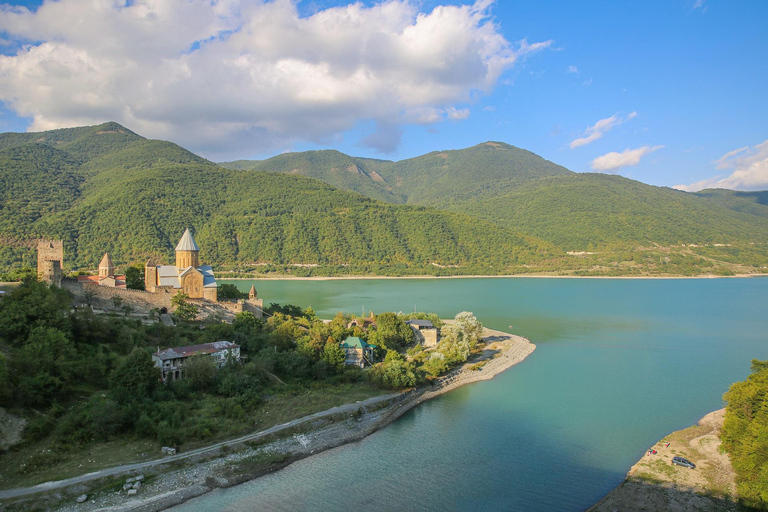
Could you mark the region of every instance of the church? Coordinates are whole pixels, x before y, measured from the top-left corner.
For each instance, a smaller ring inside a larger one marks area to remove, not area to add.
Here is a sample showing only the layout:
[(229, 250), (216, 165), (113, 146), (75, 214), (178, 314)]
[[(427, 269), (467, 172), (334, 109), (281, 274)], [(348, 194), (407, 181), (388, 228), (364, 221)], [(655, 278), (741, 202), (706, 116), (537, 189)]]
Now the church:
[(145, 290), (154, 293), (165, 290), (173, 294), (181, 292), (185, 294), (190, 298), (217, 301), (217, 284), (211, 266), (199, 264), (199, 249), (189, 229), (186, 229), (175, 249), (176, 265), (157, 265), (148, 260), (145, 269)]

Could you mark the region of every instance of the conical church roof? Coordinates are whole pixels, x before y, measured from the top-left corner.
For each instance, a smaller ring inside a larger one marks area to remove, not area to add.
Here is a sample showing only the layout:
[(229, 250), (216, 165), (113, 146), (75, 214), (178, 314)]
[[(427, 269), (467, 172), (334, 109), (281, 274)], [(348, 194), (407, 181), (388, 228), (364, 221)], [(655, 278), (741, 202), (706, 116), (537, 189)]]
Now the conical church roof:
[(175, 250), (178, 251), (199, 251), (199, 248), (191, 234), (189, 229), (186, 229), (177, 246)]
[(114, 267), (114, 266), (110, 257), (108, 253), (105, 253), (99, 265), (100, 268), (106, 267), (107, 268)]

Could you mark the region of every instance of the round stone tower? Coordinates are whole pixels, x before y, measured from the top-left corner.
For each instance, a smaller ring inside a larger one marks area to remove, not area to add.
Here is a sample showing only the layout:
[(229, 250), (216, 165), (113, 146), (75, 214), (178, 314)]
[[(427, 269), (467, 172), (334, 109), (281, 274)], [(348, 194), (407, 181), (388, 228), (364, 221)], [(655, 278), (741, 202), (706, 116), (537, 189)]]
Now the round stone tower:
[(179, 270), (190, 267), (196, 268), (199, 267), (199, 248), (191, 234), (189, 229), (186, 229), (175, 250), (176, 252), (176, 266)]

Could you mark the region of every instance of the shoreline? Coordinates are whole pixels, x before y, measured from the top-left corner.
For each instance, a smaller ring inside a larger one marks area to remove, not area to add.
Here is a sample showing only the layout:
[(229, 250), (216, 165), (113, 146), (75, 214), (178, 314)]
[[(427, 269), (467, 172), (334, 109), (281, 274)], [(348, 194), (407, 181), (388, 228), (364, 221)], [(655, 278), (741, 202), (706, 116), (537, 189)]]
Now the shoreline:
[[(275, 427), (174, 457), (150, 461), (138, 468), (127, 464), (124, 471), (111, 471), (109, 475), (90, 478), (90, 482), (96, 484), (103, 478), (129, 477), (144, 472), (154, 480), (144, 487), (139, 495), (128, 498), (119, 492), (97, 492), (83, 504), (73, 504), (76, 496), (89, 493), (89, 489), (80, 482), (74, 482), (70, 485), (55, 487), (56, 481), (40, 485), (40, 491), (53, 491), (58, 498), (57, 510), (71, 511), (110, 510), (116, 512), (158, 512), (181, 504), (219, 488), (227, 488), (253, 480), (315, 454), (361, 440), (387, 426), (417, 405), (468, 384), (488, 380), (526, 359), (537, 347), (524, 337), (484, 328), (483, 339), (486, 345), (478, 355), (429, 384), (394, 394), (386, 394), (361, 402), (349, 404), (301, 418)], [(188, 465), (181, 468), (173, 464), (184, 459)], [(249, 466), (266, 458), (269, 462)]]
[[(631, 467), (622, 483), (589, 508), (586, 512), (609, 512), (634, 509), (651, 510), (707, 510), (738, 511), (736, 479), (728, 454), (720, 451), (721, 442), (719, 436), (725, 416), (725, 409), (720, 409), (703, 416), (697, 424), (671, 433), (656, 443)], [(698, 465), (695, 470), (671, 465), (672, 456), (682, 456)]]
[(693, 276), (584, 276), (562, 275), (545, 275), (513, 274), (511, 275), (473, 275), (439, 276), (422, 275), (416, 276), (324, 276), (301, 277), (285, 275), (273, 277), (266, 276), (249, 278), (239, 277), (221, 277), (217, 280), (224, 281), (318, 281), (343, 280), (378, 280), (435, 279), (477, 279), (481, 278), (498, 279), (524, 278), (529, 279), (595, 279), (608, 280), (612, 279), (641, 280), (678, 280), (701, 279), (737, 279), (761, 277), (768, 277), (768, 274), (738, 274), (727, 276), (705, 274)]

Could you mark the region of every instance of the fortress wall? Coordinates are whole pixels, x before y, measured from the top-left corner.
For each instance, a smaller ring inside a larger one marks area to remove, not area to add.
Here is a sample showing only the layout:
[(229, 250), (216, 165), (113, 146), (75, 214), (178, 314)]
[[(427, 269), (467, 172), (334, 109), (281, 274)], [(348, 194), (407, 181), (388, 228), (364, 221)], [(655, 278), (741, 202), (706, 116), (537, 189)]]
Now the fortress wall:
[(94, 292), (94, 297), (92, 301), (92, 306), (101, 309), (113, 309), (112, 297), (118, 296), (123, 299), (123, 304), (131, 306), (136, 312), (148, 313), (153, 308), (166, 308), (171, 309), (171, 301), (172, 293), (167, 290), (161, 292), (155, 293), (139, 290), (113, 288), (90, 283), (86, 284), (82, 284), (72, 279), (66, 279), (62, 281), (62, 287), (70, 291), (76, 298), (78, 302), (86, 303), (83, 293), (86, 287)]

